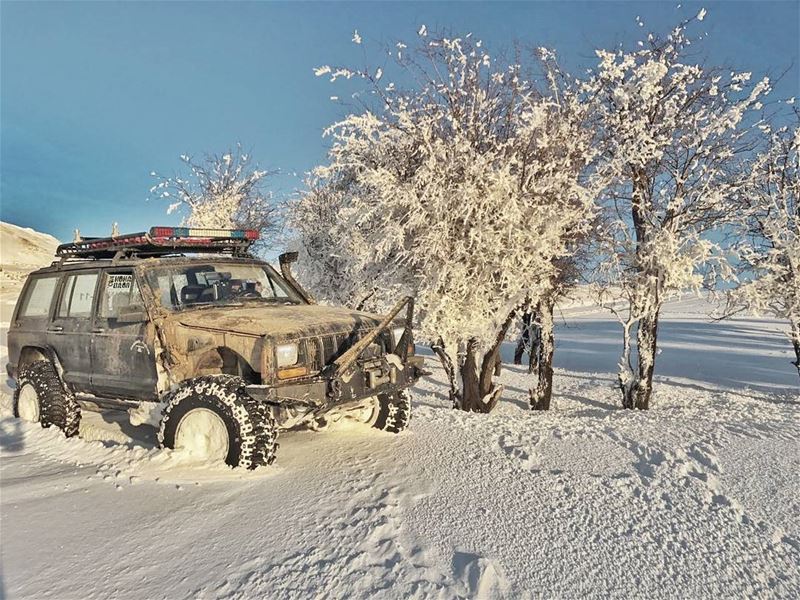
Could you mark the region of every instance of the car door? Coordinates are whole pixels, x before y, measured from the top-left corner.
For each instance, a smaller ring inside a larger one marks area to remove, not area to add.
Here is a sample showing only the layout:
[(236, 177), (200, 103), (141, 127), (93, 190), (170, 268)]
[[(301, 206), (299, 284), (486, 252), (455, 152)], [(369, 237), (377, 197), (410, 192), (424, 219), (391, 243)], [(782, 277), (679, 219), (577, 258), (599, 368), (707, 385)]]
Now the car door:
[(107, 269), (100, 277), (99, 296), (94, 323), (91, 348), (92, 370), (92, 391), (99, 396), (148, 400), (156, 398), (157, 375), (155, 366), (154, 349), (147, 333), (149, 325), (138, 283), (132, 269)]
[(68, 273), (63, 276), (60, 287), (59, 297), (54, 315), (47, 329), (48, 344), (55, 352), (63, 369), (63, 379), (74, 391), (87, 392), (91, 391), (91, 342), (93, 323), (93, 312), (96, 296), (96, 291), (99, 274), (97, 270)]

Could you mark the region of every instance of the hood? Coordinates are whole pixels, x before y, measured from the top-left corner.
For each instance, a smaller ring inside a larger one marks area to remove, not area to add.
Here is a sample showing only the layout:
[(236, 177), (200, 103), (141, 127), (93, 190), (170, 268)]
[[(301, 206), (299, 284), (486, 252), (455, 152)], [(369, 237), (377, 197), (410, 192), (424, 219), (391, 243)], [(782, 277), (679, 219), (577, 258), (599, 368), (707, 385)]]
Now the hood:
[(376, 327), (383, 320), (381, 316), (352, 310), (344, 308), (315, 305), (255, 305), (239, 307), (223, 306), (190, 311), (176, 315), (177, 321), (188, 327), (258, 336), (268, 335), (275, 338), (285, 338), (311, 336), (335, 333), (350, 333), (355, 329)]

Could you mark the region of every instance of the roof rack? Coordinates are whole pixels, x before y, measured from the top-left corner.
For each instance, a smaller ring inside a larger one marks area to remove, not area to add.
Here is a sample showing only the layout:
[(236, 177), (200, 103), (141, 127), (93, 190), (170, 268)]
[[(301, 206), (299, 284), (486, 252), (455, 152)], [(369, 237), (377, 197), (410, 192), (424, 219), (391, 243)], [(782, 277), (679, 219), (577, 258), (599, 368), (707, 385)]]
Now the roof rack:
[(150, 257), (189, 252), (218, 253), (225, 253), (237, 256), (248, 256), (248, 250), (260, 235), (254, 230), (239, 230), (158, 226), (144, 232), (101, 238), (83, 238), (77, 241), (57, 246), (56, 255), (63, 261), (70, 258), (101, 259), (128, 257)]

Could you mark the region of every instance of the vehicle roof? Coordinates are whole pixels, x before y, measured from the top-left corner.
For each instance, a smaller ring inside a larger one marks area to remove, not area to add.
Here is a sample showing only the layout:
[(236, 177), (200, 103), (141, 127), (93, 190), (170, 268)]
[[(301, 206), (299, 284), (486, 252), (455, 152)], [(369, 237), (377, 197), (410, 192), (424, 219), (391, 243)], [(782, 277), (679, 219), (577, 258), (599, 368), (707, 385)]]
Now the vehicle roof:
[(108, 268), (120, 268), (144, 266), (152, 267), (198, 263), (231, 263), (269, 265), (264, 261), (254, 257), (241, 257), (219, 254), (206, 254), (204, 255), (179, 255), (163, 257), (107, 259), (77, 260), (73, 259), (65, 261), (57, 260), (47, 266), (32, 272), (31, 275), (57, 273), (80, 270), (90, 270)]

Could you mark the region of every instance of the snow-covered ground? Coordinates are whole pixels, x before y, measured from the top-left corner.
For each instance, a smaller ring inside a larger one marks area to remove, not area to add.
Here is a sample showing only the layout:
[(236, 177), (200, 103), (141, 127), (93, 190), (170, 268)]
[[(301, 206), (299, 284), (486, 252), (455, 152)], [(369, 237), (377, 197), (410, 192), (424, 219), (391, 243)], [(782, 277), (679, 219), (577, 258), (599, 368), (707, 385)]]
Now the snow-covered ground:
[[(415, 388), (416, 410), (409, 430), (397, 436), (346, 424), (324, 432), (283, 434), (276, 466), (250, 473), (190, 464), (179, 454), (154, 448), (154, 429), (134, 428), (112, 413), (85, 413), (79, 440), (8, 417), (11, 390), (3, 387), (0, 439), (1, 598), (261, 598), (266, 597), (367, 598), (540, 597), (800, 597), (800, 391), (783, 322), (745, 317), (715, 324), (704, 315), (711, 309), (702, 299), (669, 304), (662, 323), (653, 410), (646, 412), (621, 411), (613, 379), (620, 338), (618, 323), (601, 310), (585, 307), (566, 308), (558, 328), (555, 410), (537, 415), (526, 410), (529, 376), (519, 367), (505, 366), (503, 401), (492, 415), (465, 414), (448, 409), (442, 371), (432, 359), (427, 362), (433, 373)], [(3, 366), (6, 361), (5, 335), (20, 281), (5, 277), (0, 290)], [(503, 350), (507, 362), (514, 353), (511, 342)], [(6, 231), (1, 242), (5, 269)]]

